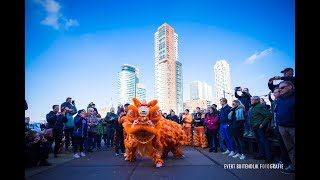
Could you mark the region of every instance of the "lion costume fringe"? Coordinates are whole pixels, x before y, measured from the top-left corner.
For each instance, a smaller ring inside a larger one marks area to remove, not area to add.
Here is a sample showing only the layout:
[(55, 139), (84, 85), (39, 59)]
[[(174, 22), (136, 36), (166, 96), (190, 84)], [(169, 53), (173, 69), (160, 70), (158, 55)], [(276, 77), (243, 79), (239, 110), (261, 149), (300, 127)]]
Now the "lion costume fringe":
[(163, 118), (159, 110), (159, 106), (157, 106), (158, 100), (153, 100), (148, 103), (144, 102), (140, 102), (137, 98), (133, 98), (134, 105), (129, 105), (127, 115), (124, 121), (123, 126), (126, 133), (125, 143), (126, 151), (126, 160), (131, 161), (136, 161), (136, 151), (142, 156), (146, 156), (151, 158), (157, 167), (161, 167), (164, 163), (161, 157), (167, 157), (170, 150), (175, 158), (183, 158), (184, 154), (181, 149), (181, 145), (183, 145), (186, 137), (185, 133), (182, 129), (182, 126), (172, 121)]

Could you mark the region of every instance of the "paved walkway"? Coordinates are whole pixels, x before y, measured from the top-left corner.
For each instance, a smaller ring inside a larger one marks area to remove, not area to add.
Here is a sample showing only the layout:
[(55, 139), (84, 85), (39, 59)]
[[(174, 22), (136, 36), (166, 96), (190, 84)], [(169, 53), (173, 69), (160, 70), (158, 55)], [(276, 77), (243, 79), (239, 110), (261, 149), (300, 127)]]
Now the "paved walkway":
[[(263, 160), (255, 160), (250, 157), (246, 160), (241, 160), (237, 158), (233, 158), (226, 155), (222, 155), (221, 152), (215, 153), (209, 153), (207, 149), (188, 147), (183, 147), (186, 157), (185, 159), (174, 159), (170, 153), (168, 158), (164, 159), (165, 163), (162, 168), (156, 168), (150, 159), (144, 158), (140, 158), (135, 162), (129, 162), (124, 160), (123, 156), (115, 156), (113, 149), (106, 149), (96, 152), (88, 154), (87, 156), (79, 159), (73, 159), (71, 154), (61, 154), (59, 158), (53, 158), (53, 154), (50, 154), (49, 162), (53, 164), (52, 166), (42, 167), (37, 167), (26, 169), (25, 173), (26, 179), (35, 180), (65, 180), (72, 180), (91, 179), (95, 180), (104, 179), (114, 179), (118, 180), (125, 179), (135, 180), (142, 179), (167, 180), (191, 179), (196, 180), (201, 178), (201, 180), (223, 179), (264, 180), (275, 180), (279, 179), (284, 180), (291, 180), (295, 179), (295, 175), (286, 175), (281, 173), (280, 170), (270, 169), (241, 169), (237, 169), (232, 165), (242, 164), (265, 165)], [(225, 168), (228, 164), (232, 169)]]

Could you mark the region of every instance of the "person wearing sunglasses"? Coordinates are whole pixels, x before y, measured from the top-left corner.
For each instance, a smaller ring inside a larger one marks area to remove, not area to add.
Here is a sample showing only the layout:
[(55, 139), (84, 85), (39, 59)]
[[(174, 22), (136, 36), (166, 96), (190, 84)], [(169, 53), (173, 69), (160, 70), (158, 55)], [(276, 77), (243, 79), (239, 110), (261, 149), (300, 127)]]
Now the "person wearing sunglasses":
[(295, 89), (294, 84), (290, 81), (284, 81), (279, 84), (279, 88), (280, 96), (279, 96), (275, 110), (278, 128), (288, 152), (291, 162), (291, 164), (280, 172), (287, 174), (294, 174), (295, 172)]
[(285, 68), (285, 69), (280, 72), (284, 74), (283, 75), (282, 77), (280, 76), (276, 76), (272, 78), (269, 79), (268, 84), (269, 89), (273, 92), (275, 87), (276, 87), (280, 84), (274, 85), (273, 82), (274, 80), (278, 80), (289, 81), (293, 83), (294, 86), (295, 84), (294, 70), (291, 68)]

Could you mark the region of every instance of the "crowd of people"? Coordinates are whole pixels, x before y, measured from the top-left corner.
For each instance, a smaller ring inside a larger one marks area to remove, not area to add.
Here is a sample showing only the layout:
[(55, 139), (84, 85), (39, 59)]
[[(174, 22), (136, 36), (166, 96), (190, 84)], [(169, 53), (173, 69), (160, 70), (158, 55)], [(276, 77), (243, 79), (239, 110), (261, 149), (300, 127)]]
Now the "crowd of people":
[[(246, 159), (246, 146), (244, 141), (244, 137), (254, 137), (258, 145), (258, 155), (253, 159), (265, 159), (265, 163), (271, 163), (284, 164), (286, 168), (282, 170), (283, 173), (290, 174), (295, 173), (295, 80), (292, 68), (287, 68), (282, 71), (283, 76), (276, 76), (269, 79), (268, 86), (270, 90), (269, 97), (271, 105), (268, 105), (264, 100), (258, 96), (252, 96), (247, 88), (235, 87), (235, 96), (237, 99), (229, 103), (225, 97), (220, 99), (221, 108), (217, 110), (217, 105), (213, 104), (205, 109), (196, 108), (191, 114), (189, 108), (178, 115), (171, 109), (168, 115), (166, 112), (161, 112), (164, 118), (174, 121), (181, 125), (186, 134), (185, 145), (206, 148), (211, 152), (217, 153), (218, 151), (233, 158)], [(116, 157), (122, 154), (125, 156), (125, 150), (124, 139), (126, 136), (122, 126), (123, 120), (126, 115), (128, 108), (128, 104), (118, 106), (116, 113), (113, 106), (103, 119), (92, 101), (86, 108), (78, 110), (73, 99), (69, 97), (60, 105), (53, 105), (52, 110), (46, 116), (47, 123), (42, 132), (34, 132), (26, 127), (26, 164), (27, 167), (38, 165), (46, 166), (51, 165), (48, 161), (49, 152), (53, 152), (55, 158), (59, 158), (59, 154), (62, 148), (65, 148), (65, 153), (73, 152), (73, 157), (76, 158), (84, 157), (88, 153), (96, 151), (102, 148), (102, 139), (106, 148), (114, 148)], [(279, 162), (275, 162), (272, 155), (267, 132), (272, 129), (280, 145), (281, 155)], [(283, 80), (278, 84), (274, 84), (274, 80)], [(274, 100), (270, 95), (274, 94)], [(26, 102), (26, 110), (29, 108)], [(27, 119), (24, 123), (28, 124)], [(48, 133), (50, 129), (52, 134)], [(72, 149), (68, 148), (72, 145)]]

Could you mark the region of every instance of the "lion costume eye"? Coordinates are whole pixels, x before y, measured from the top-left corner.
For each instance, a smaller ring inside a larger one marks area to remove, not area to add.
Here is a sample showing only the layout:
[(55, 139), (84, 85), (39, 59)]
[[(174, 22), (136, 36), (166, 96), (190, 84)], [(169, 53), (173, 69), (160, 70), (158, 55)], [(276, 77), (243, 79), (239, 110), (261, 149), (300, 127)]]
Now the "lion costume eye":
[(134, 106), (134, 105), (130, 105), (128, 106), (127, 119), (132, 122), (136, 119), (138, 118), (138, 111), (137, 107)]
[(149, 116), (150, 120), (155, 121), (157, 121), (161, 119), (162, 117), (160, 112), (159, 111), (159, 107), (157, 106), (152, 107), (149, 111)]

